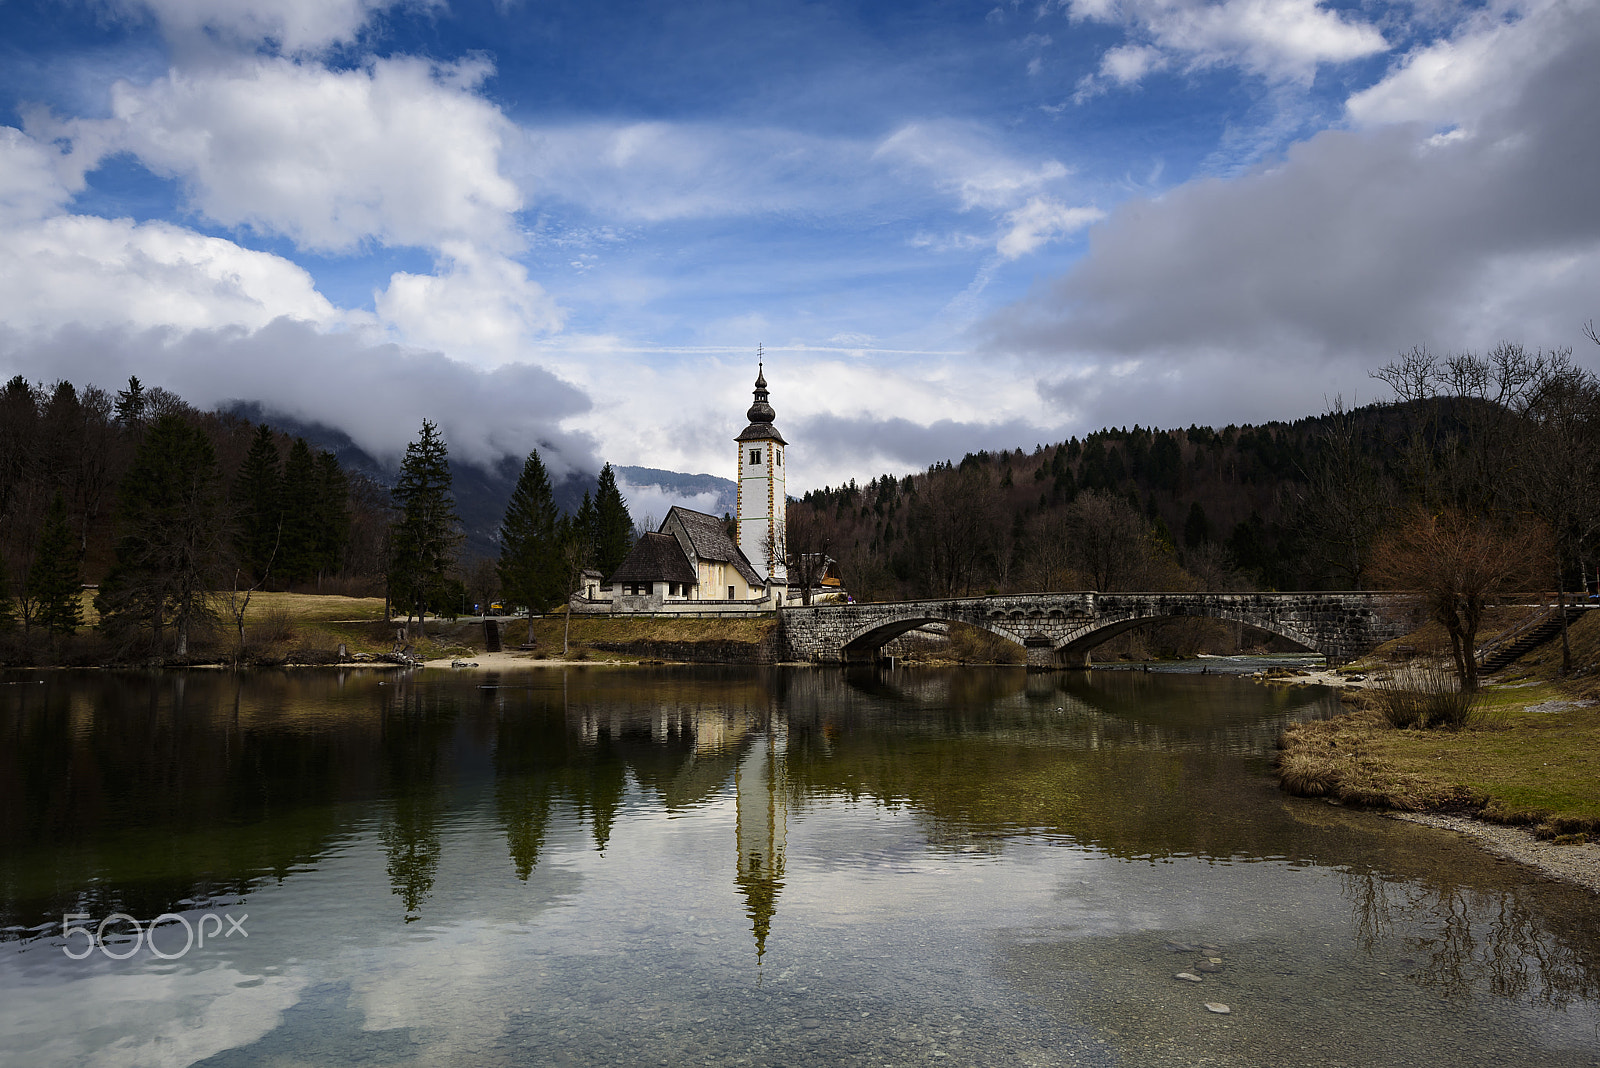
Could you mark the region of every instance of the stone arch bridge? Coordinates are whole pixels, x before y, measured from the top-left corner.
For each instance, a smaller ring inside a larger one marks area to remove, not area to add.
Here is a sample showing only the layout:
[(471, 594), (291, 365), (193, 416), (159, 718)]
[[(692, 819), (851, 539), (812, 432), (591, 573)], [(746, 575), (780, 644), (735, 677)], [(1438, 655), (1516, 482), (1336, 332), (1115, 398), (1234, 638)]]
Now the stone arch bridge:
[(1077, 592), (782, 608), (781, 615), (784, 638), (791, 658), (819, 662), (859, 662), (877, 659), (884, 644), (928, 622), (959, 622), (974, 626), (1024, 646), (1029, 667), (1088, 667), (1092, 648), (1135, 627), (1182, 618), (1209, 618), (1236, 622), (1279, 636), (1336, 662), (1356, 658), (1380, 644), (1411, 631), (1420, 621), (1420, 601), (1413, 595), (1364, 592), (1292, 593), (1115, 593)]

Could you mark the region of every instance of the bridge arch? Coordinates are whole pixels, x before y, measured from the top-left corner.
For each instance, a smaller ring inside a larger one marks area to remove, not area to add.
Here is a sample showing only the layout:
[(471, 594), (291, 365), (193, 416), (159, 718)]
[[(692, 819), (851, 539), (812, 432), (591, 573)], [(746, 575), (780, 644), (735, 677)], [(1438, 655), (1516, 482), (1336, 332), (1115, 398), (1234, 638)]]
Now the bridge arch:
[[(1039, 635), (1031, 639), (1019, 634), (1009, 627), (997, 625), (987, 620), (971, 619), (957, 615), (931, 614), (925, 612), (912, 614), (886, 621), (878, 621), (853, 633), (841, 646), (841, 659), (852, 662), (875, 659), (882, 647), (891, 641), (929, 623), (962, 623), (990, 633), (1025, 648), (1029, 647), (1031, 641), (1036, 644), (1043, 642), (1053, 644), (1049, 638)], [(1019, 618), (1018, 623), (1026, 622)]]
[[(1176, 611), (1162, 615), (1130, 615), (1123, 618), (1099, 619), (1053, 644), (1051, 657), (1064, 666), (1087, 667), (1093, 649), (1118, 636), (1138, 628), (1194, 618), (1203, 618), (1240, 624), (1289, 641), (1310, 652), (1332, 657), (1332, 653), (1313, 637), (1276, 621), (1255, 616), (1248, 612), (1200, 611)], [(1039, 662), (1042, 658), (1036, 652), (1029, 660), (1030, 664)]]

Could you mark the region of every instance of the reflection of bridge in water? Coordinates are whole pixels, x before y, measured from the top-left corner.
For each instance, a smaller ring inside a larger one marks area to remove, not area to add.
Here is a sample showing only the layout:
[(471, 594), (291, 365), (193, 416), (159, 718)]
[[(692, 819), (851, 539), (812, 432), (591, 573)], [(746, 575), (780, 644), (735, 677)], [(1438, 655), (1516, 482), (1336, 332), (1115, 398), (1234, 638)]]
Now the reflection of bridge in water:
[(1420, 602), (1413, 595), (1363, 592), (1218, 594), (1214, 593), (1113, 593), (1082, 592), (1029, 594), (938, 600), (787, 607), (781, 613), (784, 638), (792, 658), (817, 662), (859, 662), (877, 659), (885, 643), (927, 623), (959, 621), (1024, 646), (1029, 667), (1088, 667), (1092, 648), (1133, 628), (1178, 619), (1207, 618), (1240, 623), (1285, 639), (1333, 661), (1349, 660), (1416, 627)]

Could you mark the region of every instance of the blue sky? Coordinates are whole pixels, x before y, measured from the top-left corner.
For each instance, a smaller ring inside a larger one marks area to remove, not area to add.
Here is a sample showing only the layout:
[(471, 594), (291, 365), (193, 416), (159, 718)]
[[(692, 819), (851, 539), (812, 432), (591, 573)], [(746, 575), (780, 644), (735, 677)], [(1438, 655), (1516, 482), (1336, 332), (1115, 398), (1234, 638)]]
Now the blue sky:
[(1366, 372), (1412, 346), (1480, 350), (1504, 338), (1575, 348), (1600, 299), (1600, 207), (1595, 196), (1600, 9), (1580, 0), (1318, 4), (1312, 0), (1051, 0), (1041, 3), (570, 3), (354, 0), (99, 0), (58, 3), (0, 0), (0, 360), (7, 372), (116, 385), (132, 373), (205, 404), (243, 398), (346, 429), (372, 450), (393, 455), (429, 416), (462, 455), (485, 460), (539, 446), (556, 469), (614, 463), (724, 473), (762, 344), (797, 488), (916, 467), (967, 451), (1052, 441), (1110, 424), (1179, 425), (1301, 417), (1331, 402), (1381, 398)]

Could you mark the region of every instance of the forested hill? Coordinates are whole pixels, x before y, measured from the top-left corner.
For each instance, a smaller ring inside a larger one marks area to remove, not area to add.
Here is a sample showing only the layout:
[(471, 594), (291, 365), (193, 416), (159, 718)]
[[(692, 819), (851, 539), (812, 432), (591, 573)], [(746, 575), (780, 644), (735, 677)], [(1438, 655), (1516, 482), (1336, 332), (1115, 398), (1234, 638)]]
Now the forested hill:
[(1287, 423), (1186, 429), (1112, 428), (1027, 450), (973, 453), (904, 478), (888, 475), (808, 493), (791, 506), (790, 552), (809, 552), (821, 546), (840, 563), (846, 583), (859, 599), (1073, 588), (1315, 589), (1359, 586), (1365, 550), (1393, 495), (1405, 415), (1397, 406), (1370, 406)]

